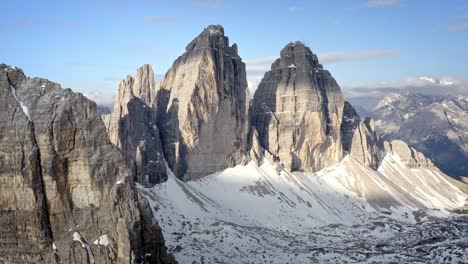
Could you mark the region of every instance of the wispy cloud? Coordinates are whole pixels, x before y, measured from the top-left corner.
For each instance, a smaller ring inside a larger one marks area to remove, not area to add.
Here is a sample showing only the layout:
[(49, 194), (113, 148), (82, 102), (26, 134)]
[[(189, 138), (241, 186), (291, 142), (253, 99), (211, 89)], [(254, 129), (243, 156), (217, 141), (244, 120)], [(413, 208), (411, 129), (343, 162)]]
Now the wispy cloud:
[[(346, 52), (333, 52), (318, 54), (318, 58), (322, 64), (331, 64), (335, 63), (355, 61), (366, 60), (391, 56), (394, 56), (400, 54), (400, 51), (394, 50), (368, 50), (370, 51)], [(266, 71), (270, 70), (272, 63), (279, 57), (275, 57), (271, 57), (255, 58), (245, 60), (247, 71), (248, 83), (252, 94), (256, 89)]]
[(151, 24), (155, 24), (170, 25), (188, 23), (192, 21), (189, 19), (176, 17), (172, 17), (154, 16), (145, 16), (144, 19), (145, 22)]
[(365, 60), (377, 58), (381, 58), (400, 54), (401, 52), (397, 50), (369, 50), (371, 51), (348, 52), (333, 52), (320, 54), (318, 55), (319, 59), (322, 64), (328, 64), (342, 62)]
[(4, 22), (0, 22), (0, 27), (3, 26), (23, 27), (32, 26), (48, 26), (52, 27), (75, 28), (85, 28), (90, 26), (88, 25), (80, 22), (74, 21), (54, 20), (37, 18), (24, 18), (26, 19), (11, 20), (13, 21)]
[(190, 2), (196, 5), (197, 5), (210, 8), (215, 8), (219, 7), (220, 2), (218, 1), (220, 0), (187, 0), (185, 1)]
[(382, 7), (387, 7), (396, 6), (400, 5), (400, 0), (370, 0), (366, 2), (364, 6), (371, 8)]
[(292, 6), (288, 7), (288, 10), (291, 12), (303, 11), (304, 9), (304, 7), (302, 6)]
[(460, 15), (456, 17), (456, 19), (463, 20), (467, 20), (468, 18), (468, 14), (464, 14), (466, 15)]
[(83, 95), (89, 99), (95, 102), (96, 102), (96, 104), (100, 106), (104, 106), (109, 108), (112, 109), (115, 99), (115, 95), (110, 93), (95, 92), (91, 92), (89, 93), (84, 93)]
[(466, 24), (458, 25), (451, 28), (452, 31), (468, 31), (468, 23)]
[(157, 57), (157, 49), (154, 44), (146, 43), (132, 43), (122, 46), (123, 51), (128, 55), (133, 57), (144, 58), (153, 57), (151, 56)]
[(68, 66), (78, 68), (95, 68), (102, 67), (102, 65), (96, 63), (86, 62), (74, 61), (70, 61), (65, 63)]

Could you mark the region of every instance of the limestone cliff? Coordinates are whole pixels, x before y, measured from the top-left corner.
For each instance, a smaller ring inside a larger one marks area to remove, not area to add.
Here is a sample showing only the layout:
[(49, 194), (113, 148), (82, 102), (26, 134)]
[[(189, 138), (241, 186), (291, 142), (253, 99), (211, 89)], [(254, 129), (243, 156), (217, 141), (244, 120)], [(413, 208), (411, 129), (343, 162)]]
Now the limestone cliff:
[(275, 159), (279, 159), (288, 171), (316, 171), (339, 162), (343, 157), (340, 128), (343, 116), (343, 109), (344, 101), (339, 87), (335, 80), (328, 71), (324, 70), (317, 57), (310, 49), (298, 41), (287, 45), (281, 52), (281, 56), (272, 65), (270, 71), (265, 74), (254, 95), (251, 118), (251, 122), (258, 132), (261, 145), (265, 150), (274, 155)]
[(146, 200), (135, 191), (132, 172), (128, 168), (120, 151), (111, 144), (95, 103), (82, 96), (45, 79), (26, 77), (21, 70), (1, 64), (0, 70), (0, 184), (0, 263), (142, 263), (175, 263), (174, 259), (166, 253), (163, 237)]
[(390, 141), (384, 141), (384, 148), (387, 153), (394, 154), (400, 157), (401, 160), (407, 167), (412, 168), (426, 167), (430, 168), (435, 167), (433, 163), (421, 153), (417, 151), (413, 148), (407, 145), (404, 141), (398, 140), (394, 140)]
[(160, 130), (165, 157), (170, 167), (177, 177), (187, 180), (199, 178), (240, 163), (244, 158), (246, 149), (248, 96), (245, 66), (238, 54), (236, 43), (229, 47), (229, 40), (224, 34), (224, 29), (220, 26), (209, 26), (186, 47), (186, 52), (175, 61), (160, 85), (157, 96), (158, 124)]
[(167, 177), (159, 131), (156, 122), (156, 110), (153, 106), (153, 102), (155, 98), (156, 91), (155, 87), (154, 74), (151, 66), (146, 64), (137, 69), (137, 73), (135, 78), (129, 76), (120, 82), (117, 94), (113, 113), (102, 118), (106, 124), (111, 142), (120, 148), (124, 154), (126, 160), (129, 167), (134, 170), (138, 182), (146, 186), (150, 186), (165, 181)]
[(380, 151), (382, 148), (377, 134), (374, 130), (373, 121), (367, 117), (364, 121), (362, 121), (355, 109), (348, 102), (344, 102), (343, 121), (341, 125), (343, 148), (347, 153), (371, 168), (377, 169), (381, 160)]

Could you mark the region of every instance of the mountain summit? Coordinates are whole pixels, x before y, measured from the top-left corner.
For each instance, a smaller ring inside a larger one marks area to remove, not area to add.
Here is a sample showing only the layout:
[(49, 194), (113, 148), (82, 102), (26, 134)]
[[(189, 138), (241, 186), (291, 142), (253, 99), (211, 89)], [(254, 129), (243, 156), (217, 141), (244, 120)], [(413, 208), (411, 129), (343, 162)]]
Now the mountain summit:
[(242, 162), (246, 148), (248, 93), (245, 66), (238, 54), (237, 45), (229, 46), (229, 39), (225, 36), (223, 27), (213, 25), (208, 27), (187, 46), (186, 52), (177, 59), (167, 73), (159, 88), (157, 96), (158, 121), (165, 157), (171, 169), (177, 176), (186, 180), (199, 178)]

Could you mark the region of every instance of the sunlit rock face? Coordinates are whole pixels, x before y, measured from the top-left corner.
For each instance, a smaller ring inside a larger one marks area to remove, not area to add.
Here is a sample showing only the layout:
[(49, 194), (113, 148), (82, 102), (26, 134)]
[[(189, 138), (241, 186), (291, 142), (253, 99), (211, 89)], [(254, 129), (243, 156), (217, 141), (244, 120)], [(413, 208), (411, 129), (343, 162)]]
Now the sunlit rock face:
[(251, 114), (251, 123), (257, 130), (262, 147), (277, 159), (290, 171), (315, 171), (339, 162), (343, 157), (340, 128), (343, 116), (344, 100), (338, 84), (328, 71), (324, 70), (317, 57), (310, 49), (298, 41), (287, 45), (281, 52), (281, 56), (272, 65), (270, 71), (265, 74), (254, 95)]
[(238, 54), (237, 45), (229, 46), (229, 40), (224, 34), (224, 29), (220, 26), (209, 26), (186, 47), (186, 52), (175, 61), (162, 82), (157, 95), (158, 121), (165, 157), (170, 167), (177, 177), (186, 180), (195, 179), (240, 163), (244, 158), (246, 149), (248, 96), (245, 66)]
[(146, 186), (150, 186), (165, 181), (167, 177), (159, 131), (156, 122), (156, 109), (153, 104), (154, 103), (156, 91), (153, 71), (150, 65), (146, 64), (137, 69), (136, 77), (128, 76), (120, 82), (117, 94), (113, 113), (102, 118), (106, 124), (111, 142), (121, 149), (124, 155), (128, 165), (135, 173), (136, 181)]
[(27, 78), (21, 70), (0, 64), (0, 146), (0, 263), (140, 263), (145, 260), (154, 263), (173, 263), (173, 258), (167, 254), (161, 232), (146, 201), (135, 190), (131, 173), (121, 153), (109, 140), (96, 104), (83, 96), (68, 89), (62, 89), (60, 85), (41, 78)]

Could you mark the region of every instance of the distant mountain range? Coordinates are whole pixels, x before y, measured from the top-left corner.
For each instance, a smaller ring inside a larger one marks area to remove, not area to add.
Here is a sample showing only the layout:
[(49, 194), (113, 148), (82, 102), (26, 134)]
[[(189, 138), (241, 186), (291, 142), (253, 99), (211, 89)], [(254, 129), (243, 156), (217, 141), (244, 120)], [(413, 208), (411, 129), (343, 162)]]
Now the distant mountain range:
[(384, 140), (400, 139), (405, 141), (411, 146), (425, 154), (429, 158), (443, 171), (452, 176), (468, 176), (468, 96), (457, 96), (459, 97), (436, 95), (427, 95), (408, 93), (394, 93), (387, 96), (380, 101), (372, 112), (372, 118), (374, 119), (376, 130)]

